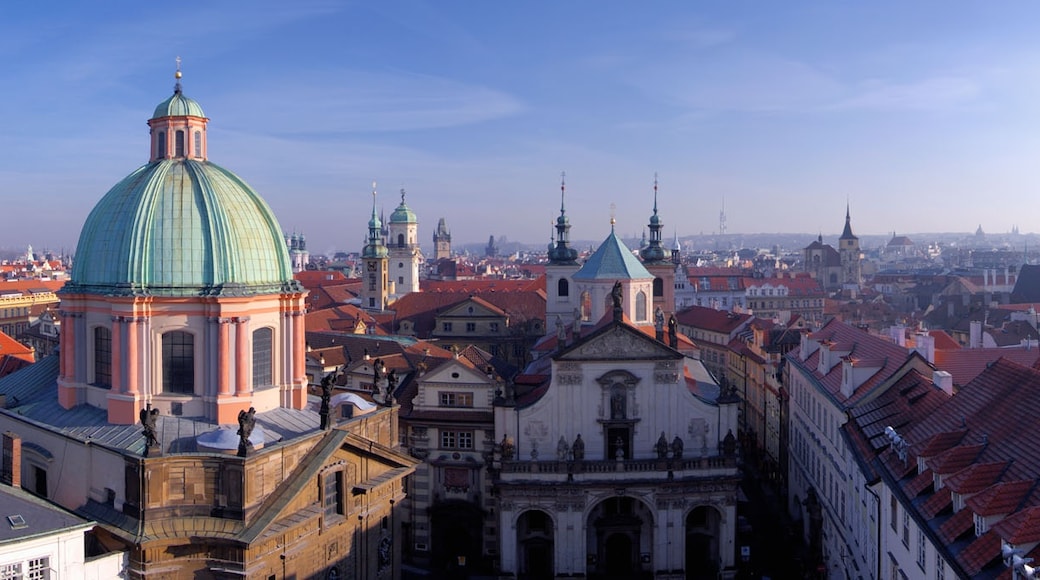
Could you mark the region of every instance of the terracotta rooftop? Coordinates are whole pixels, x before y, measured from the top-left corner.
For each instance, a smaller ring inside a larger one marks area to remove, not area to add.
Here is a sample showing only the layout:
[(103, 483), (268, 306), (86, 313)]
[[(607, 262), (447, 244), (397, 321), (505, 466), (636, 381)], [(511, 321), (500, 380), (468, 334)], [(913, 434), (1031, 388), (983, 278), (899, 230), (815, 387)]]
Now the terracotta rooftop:
[(972, 511), (981, 516), (989, 516), (1007, 514), (1011, 513), (1017, 509), (1035, 484), (1035, 481), (1023, 480), (1017, 480), (993, 485), (967, 499), (966, 506)]
[(938, 433), (930, 437), (919, 444), (911, 446), (911, 450), (916, 456), (927, 458), (934, 457), (960, 443), (967, 431), (966, 429), (962, 429), (946, 432)]
[(992, 529), (1007, 542), (1016, 545), (1022, 545), (1040, 542), (1040, 506), (1034, 506), (1029, 508), (1022, 510), (995, 524)]
[(972, 511), (968, 509), (962, 509), (954, 514), (950, 518), (943, 522), (937, 531), (939, 538), (946, 544), (952, 544), (961, 536), (974, 527), (974, 515)]
[(972, 464), (983, 450), (985, 446), (981, 445), (962, 445), (954, 447), (943, 452), (936, 456), (925, 461), (926, 465), (935, 472), (941, 475), (952, 474), (962, 470)]
[(989, 530), (972, 542), (958, 554), (958, 561), (968, 575), (974, 576), (980, 573), (987, 565), (995, 560), (999, 560), (1001, 556), (1001, 543), (1000, 538), (993, 530)]
[(997, 462), (979, 463), (970, 466), (946, 478), (942, 484), (951, 491), (963, 495), (975, 494), (997, 482), (1009, 464), (1006, 460)]
[(697, 306), (692, 306), (675, 313), (678, 324), (728, 335), (733, 332), (752, 319), (751, 315), (732, 312)]
[(910, 351), (890, 341), (873, 335), (834, 318), (822, 328), (809, 336), (807, 340), (814, 340), (822, 344), (828, 344), (831, 352), (846, 353), (854, 358), (885, 362), (873, 375), (858, 386), (851, 396), (846, 397), (841, 391), (843, 369), (841, 364), (834, 364), (824, 375), (819, 372), (819, 362), (823, 347), (816, 348), (804, 361), (801, 356), (801, 348), (796, 349), (786, 356), (791, 365), (792, 373), (796, 369), (817, 384), (821, 388), (841, 407), (846, 408), (855, 404), (879, 385), (890, 379), (895, 373), (910, 357)]

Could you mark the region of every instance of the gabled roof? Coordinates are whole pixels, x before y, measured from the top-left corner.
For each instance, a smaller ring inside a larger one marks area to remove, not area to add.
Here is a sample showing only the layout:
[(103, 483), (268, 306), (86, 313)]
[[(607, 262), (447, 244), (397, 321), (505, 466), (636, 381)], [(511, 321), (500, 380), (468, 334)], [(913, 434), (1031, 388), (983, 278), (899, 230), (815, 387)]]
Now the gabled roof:
[(1031, 303), (1040, 302), (1040, 265), (1023, 264), (1020, 268), (1016, 282), (1010, 298), (1013, 303)]
[(1040, 349), (1008, 348), (959, 348), (955, 350), (941, 350), (936, 348), (934, 358), (935, 367), (950, 373), (953, 377), (954, 385), (960, 387), (970, 382), (991, 364), (1002, 357), (1023, 366), (1033, 366), (1040, 362)]
[(390, 307), (394, 314), (393, 319), (399, 326), (391, 331), (398, 332), (401, 321), (410, 321), (413, 325), (415, 335), (421, 338), (429, 338), (435, 327), (436, 317), (442, 312), (472, 298), (478, 298), (509, 315), (509, 325), (521, 325), (533, 320), (545, 320), (546, 301), (544, 289), (504, 290), (492, 289), (470, 292), (435, 290), (409, 293), (395, 301)]
[(852, 406), (878, 386), (891, 378), (909, 359), (911, 355), (908, 350), (882, 338), (872, 335), (837, 319), (833, 319), (818, 331), (811, 333), (807, 340), (814, 340), (822, 345), (829, 344), (830, 351), (846, 353), (848, 358), (864, 361), (881, 361), (882, 365), (867, 379), (860, 384), (850, 396), (844, 395), (841, 390), (842, 380), (842, 364), (835, 364), (823, 375), (819, 369), (820, 358), (825, 346), (819, 346), (806, 359), (802, 360), (800, 347), (786, 356), (792, 367), (811, 379), (841, 407)]
[(753, 319), (752, 315), (698, 306), (691, 306), (680, 311), (675, 314), (678, 324), (721, 334), (729, 335)]

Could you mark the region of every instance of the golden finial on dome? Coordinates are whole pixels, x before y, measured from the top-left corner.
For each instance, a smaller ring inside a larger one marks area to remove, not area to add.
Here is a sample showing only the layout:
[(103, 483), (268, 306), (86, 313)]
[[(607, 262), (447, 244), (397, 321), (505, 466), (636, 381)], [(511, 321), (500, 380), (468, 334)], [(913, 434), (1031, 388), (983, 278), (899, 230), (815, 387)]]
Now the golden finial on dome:
[(175, 77), (176, 81), (175, 86), (175, 92), (180, 94), (181, 90), (180, 78), (182, 78), (181, 65), (181, 59), (178, 55), (175, 59), (176, 65)]
[(610, 207), (610, 224), (613, 232), (616, 221), (615, 217), (616, 211), (616, 204), (611, 202)]

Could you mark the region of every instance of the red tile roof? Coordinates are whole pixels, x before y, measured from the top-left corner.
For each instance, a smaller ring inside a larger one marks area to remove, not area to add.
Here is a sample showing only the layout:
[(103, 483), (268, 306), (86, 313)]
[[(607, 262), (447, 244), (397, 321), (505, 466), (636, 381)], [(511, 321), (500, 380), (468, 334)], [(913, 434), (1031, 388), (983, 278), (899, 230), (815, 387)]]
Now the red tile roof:
[(691, 306), (674, 314), (677, 322), (682, 325), (728, 335), (738, 329), (752, 319), (751, 315), (697, 306)]
[(952, 496), (951, 491), (948, 487), (944, 487), (929, 497), (920, 505), (919, 510), (922, 515), (927, 519), (932, 519), (952, 505)]
[(943, 482), (943, 486), (958, 494), (963, 495), (975, 494), (990, 486), (996, 482), (1006, 469), (1009, 463), (1005, 461), (978, 463), (970, 466), (948, 477)]
[(911, 450), (915, 455), (926, 458), (934, 457), (960, 443), (967, 432), (965, 428), (960, 430), (938, 433), (925, 440), (920, 444), (911, 446)]
[(958, 554), (958, 559), (967, 574), (973, 576), (977, 574), (991, 562), (1001, 557), (1001, 546), (1000, 537), (991, 529), (972, 542)]
[(977, 514), (985, 517), (1012, 513), (1020, 505), (1036, 482), (1027, 480), (1018, 480), (993, 485), (968, 499), (965, 505)]
[(935, 366), (940, 370), (944, 370), (953, 375), (954, 384), (959, 387), (968, 383), (982, 372), (988, 365), (1001, 358), (1007, 359), (1023, 366), (1033, 366), (1040, 362), (1040, 349), (1008, 348), (984, 348), (970, 349), (965, 348), (953, 350), (935, 350)]
[(1004, 541), (1015, 545), (1022, 545), (1040, 542), (1040, 506), (1034, 506), (1018, 512), (995, 524), (992, 528)]
[(973, 528), (974, 522), (974, 513), (969, 509), (962, 509), (956, 513), (942, 524), (937, 531), (939, 538), (946, 544), (951, 544), (956, 541), (959, 537)]
[[(464, 291), (460, 289), (446, 290), (438, 286), (433, 290), (409, 293), (396, 301), (389, 308), (395, 312), (394, 320), (399, 325), (402, 320), (412, 321), (416, 335), (423, 338), (429, 337), (435, 326), (435, 318), (441, 312), (471, 298), (478, 298), (500, 310), (509, 314), (509, 325), (523, 325), (532, 320), (544, 320), (546, 311), (544, 290), (515, 290), (497, 287), (482, 290)], [(492, 282), (502, 283), (510, 281), (496, 280)], [(388, 330), (396, 332), (397, 328)]]
[(879, 385), (889, 380), (910, 356), (910, 351), (890, 341), (873, 335), (834, 318), (818, 331), (811, 333), (809, 338), (823, 344), (830, 344), (832, 352), (848, 352), (850, 357), (867, 360), (884, 361), (884, 365), (868, 379), (858, 386), (850, 397), (846, 397), (841, 391), (843, 369), (841, 364), (835, 364), (824, 374), (819, 373), (819, 362), (823, 347), (817, 348), (804, 362), (800, 356), (801, 348), (792, 351), (787, 357), (793, 369), (797, 369), (804, 375), (809, 376), (833, 398), (840, 406), (847, 407), (855, 404)]
[(904, 492), (908, 498), (913, 499), (933, 484), (933, 476), (934, 472), (929, 469), (927, 469), (911, 479), (903, 485)]
[(293, 276), (296, 280), (300, 281), (303, 286), (309, 290), (326, 285), (336, 285), (344, 283), (349, 280), (342, 272), (334, 270), (306, 270), (297, 273)]
[(983, 445), (960, 445), (943, 452), (936, 456), (925, 461), (925, 465), (941, 475), (953, 474), (963, 469), (972, 464), (982, 451), (984, 447)]

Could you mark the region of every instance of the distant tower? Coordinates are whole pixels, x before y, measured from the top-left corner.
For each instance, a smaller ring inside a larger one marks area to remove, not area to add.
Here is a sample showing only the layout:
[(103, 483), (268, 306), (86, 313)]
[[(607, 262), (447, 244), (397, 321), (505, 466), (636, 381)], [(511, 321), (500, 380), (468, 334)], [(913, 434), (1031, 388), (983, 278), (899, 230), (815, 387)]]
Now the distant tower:
[(548, 255), (549, 262), (546, 266), (546, 314), (545, 327), (547, 333), (555, 332), (555, 323), (558, 318), (564, 325), (572, 325), (579, 305), (579, 299), (573, 277), (580, 267), (577, 261), (577, 250), (569, 246), (569, 236), (570, 224), (565, 212), (565, 175), (561, 173), (561, 199), (560, 214), (555, 223), (556, 237), (555, 244), (550, 244)]
[(395, 286), (394, 295), (399, 296), (419, 291), (419, 265), (423, 258), (418, 243), (418, 221), (416, 215), (407, 205), (405, 201), (405, 190), (401, 189), (401, 203), (391, 214), (388, 227), (388, 240), (390, 277), (393, 281)]
[(681, 265), (681, 255), (682, 247), (677, 235), (677, 232), (674, 232), (674, 238), (672, 248), (671, 258), (673, 263), (677, 266)]
[(35, 257), (33, 249), (30, 243), (27, 248), (26, 257), (26, 262), (30, 264), (35, 263)]
[(441, 217), (438, 223), (437, 228), (433, 235), (433, 241), (435, 245), (435, 260), (448, 259), (451, 257), (451, 236), (450, 231), (446, 228), (445, 218)]
[(361, 289), (362, 306), (368, 310), (381, 311), (385, 309), (388, 302), (389, 289), (388, 278), (388, 248), (383, 244), (382, 229), (382, 223), (377, 214), (376, 201), (377, 191), (373, 182), (373, 201), (372, 216), (368, 223), (369, 233), (367, 244), (363, 247), (362, 258), (364, 270), (362, 274), (363, 282)]
[(658, 214), (657, 202), (658, 184), (656, 174), (653, 187), (654, 198), (653, 213), (649, 221), (649, 240), (647, 246), (639, 251), (643, 264), (650, 273), (654, 276), (652, 289), (653, 305), (652, 313), (656, 311), (659, 306), (666, 318), (675, 311), (675, 283), (676, 267), (672, 260), (671, 252), (665, 249), (662, 242), (662, 231), (663, 223)]
[(722, 203), (722, 208), (719, 215), (719, 234), (724, 236), (727, 232), (726, 218), (725, 207), (725, 198), (723, 198)]
[(286, 238), (293, 272), (298, 273), (306, 269), (309, 259), (309, 253), (306, 248), (306, 242), (303, 234), (294, 233)]
[(498, 253), (498, 249), (496, 245), (495, 239), (493, 235), (491, 235), (485, 250), (485, 256), (491, 258), (497, 257)]
[(858, 237), (853, 234), (851, 227), (850, 213), (848, 203), (844, 229), (839, 241), (839, 251), (842, 273), (842, 283), (848, 285), (861, 285), (862, 277), (861, 252)]

